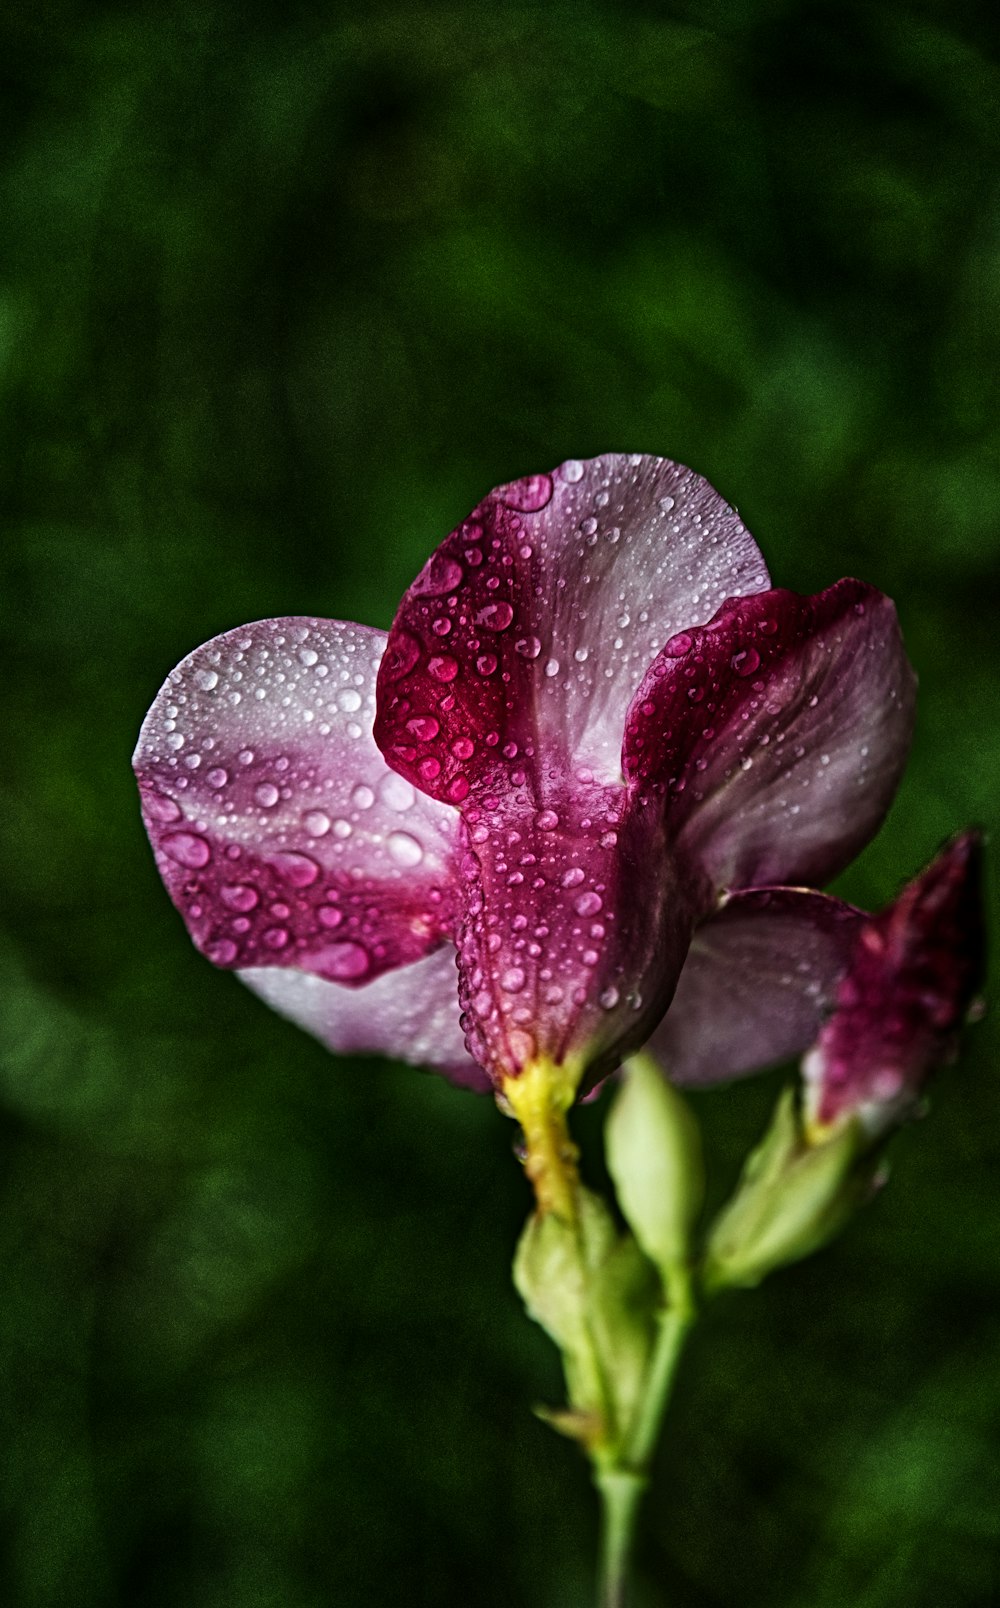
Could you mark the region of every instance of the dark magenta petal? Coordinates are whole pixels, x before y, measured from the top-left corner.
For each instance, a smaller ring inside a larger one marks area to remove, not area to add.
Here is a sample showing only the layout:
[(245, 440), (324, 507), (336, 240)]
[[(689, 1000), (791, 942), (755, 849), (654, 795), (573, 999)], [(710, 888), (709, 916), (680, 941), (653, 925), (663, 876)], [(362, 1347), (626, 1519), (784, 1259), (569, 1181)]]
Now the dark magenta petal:
[(434, 553), (398, 609), (379, 677), (376, 740), (392, 767), (433, 798), (460, 805), (474, 790), (489, 792), (530, 786), (540, 803), (549, 764), (609, 783), (619, 780), (622, 735), (629, 701), (658, 649), (680, 629), (708, 619), (725, 597), (758, 591), (770, 584), (761, 555), (739, 517), (700, 476), (665, 459), (610, 455), (503, 486), (492, 492)]
[(310, 619), (264, 621), (220, 636), (197, 650), (170, 675), (145, 720), (134, 759), (145, 821), (161, 875), (197, 946), (216, 964), (226, 968), (295, 967), (355, 988), (425, 955), (454, 930), (454, 850), (459, 822), (455, 813), (425, 798), (385, 764), (372, 739), (375, 678), (386, 637), (364, 627)]
[(778, 590), (725, 602), (707, 627), (686, 630), (665, 646), (645, 678), (629, 709), (623, 754), (624, 773), (641, 789), (663, 795), (678, 849), (719, 888), (828, 880), (860, 850), (881, 823), (902, 773), (912, 732), (915, 685), (890, 600), (859, 581), (845, 580), (812, 598)]
[(838, 988), (834, 1011), (804, 1064), (809, 1114), (822, 1127), (853, 1111), (875, 1132), (895, 1123), (913, 1107), (934, 1067), (949, 1057), (983, 972), (983, 921), (979, 835), (969, 831), (956, 839), (882, 912), (864, 921), (856, 937), (847, 971)]
[(863, 914), (852, 907), (824, 894), (797, 888), (768, 888), (733, 894), (695, 933), (669, 1011), (650, 1039), (649, 1048), (673, 1082), (704, 1086), (730, 1080), (801, 1055), (815, 1040), (847, 967)]
[(379, 977), (365, 988), (350, 990), (308, 972), (286, 969), (250, 969), (240, 974), (243, 981), (268, 1004), (338, 1053), (380, 1054), (445, 1073), (455, 1083), (484, 1093), (492, 1088), (490, 1080), (466, 1052), (460, 1025), (454, 948), (449, 943), (431, 955)]
[(544, 809), (528, 813), (514, 801), (493, 800), (493, 809), (468, 810), (462, 923), (458, 940), (463, 1021), (470, 1053), (500, 1082), (536, 1059), (547, 1059), (577, 1070), (586, 1087), (642, 1043), (667, 1006), (682, 963), (694, 916), (692, 892), (680, 883), (667, 851), (661, 811), (629, 796), (623, 787), (573, 786), (554, 793)]

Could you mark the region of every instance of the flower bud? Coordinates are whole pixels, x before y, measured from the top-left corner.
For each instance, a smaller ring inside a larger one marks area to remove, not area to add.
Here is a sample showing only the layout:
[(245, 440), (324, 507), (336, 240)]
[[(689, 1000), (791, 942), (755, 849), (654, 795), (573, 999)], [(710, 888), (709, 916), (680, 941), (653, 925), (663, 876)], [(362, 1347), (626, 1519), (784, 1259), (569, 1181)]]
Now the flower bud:
[(692, 1231), (703, 1202), (704, 1178), (700, 1132), (688, 1104), (648, 1057), (635, 1056), (626, 1064), (623, 1083), (617, 1094), (607, 1122), (605, 1138), (608, 1167), (614, 1181), (620, 1209), (646, 1255), (656, 1265), (669, 1286), (673, 1270), (688, 1259)]
[(969, 832), (952, 841), (886, 910), (863, 922), (836, 994), (833, 1012), (803, 1063), (804, 1087), (801, 1105), (791, 1089), (782, 1097), (767, 1135), (748, 1161), (738, 1189), (713, 1226), (708, 1243), (704, 1276), (707, 1288), (756, 1284), (773, 1269), (803, 1257), (824, 1245), (871, 1194), (884, 1172), (880, 1159), (881, 1139), (916, 1108), (930, 1071), (952, 1053), (981, 973), (982, 939), (978, 834)]
[(980, 844), (978, 834), (969, 831), (952, 841), (891, 905), (862, 925), (831, 1015), (803, 1063), (806, 1126), (814, 1139), (827, 1133), (851, 1116), (856, 1116), (873, 1139), (896, 1126), (915, 1109), (932, 1069), (952, 1056), (982, 970), (983, 930), (980, 882)]

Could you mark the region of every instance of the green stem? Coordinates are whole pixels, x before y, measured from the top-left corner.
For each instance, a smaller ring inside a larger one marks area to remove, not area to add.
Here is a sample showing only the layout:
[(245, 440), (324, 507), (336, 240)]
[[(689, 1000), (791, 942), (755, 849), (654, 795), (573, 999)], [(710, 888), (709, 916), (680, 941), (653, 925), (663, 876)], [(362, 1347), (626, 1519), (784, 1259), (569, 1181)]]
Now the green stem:
[(602, 1499), (602, 1534), (599, 1583), (598, 1608), (626, 1608), (630, 1563), (640, 1502), (648, 1483), (650, 1464), (683, 1347), (696, 1316), (690, 1274), (686, 1268), (674, 1269), (668, 1282), (668, 1303), (662, 1312), (642, 1394), (615, 1462), (599, 1468), (594, 1478)]
[(656, 1445), (667, 1403), (683, 1348), (696, 1317), (690, 1276), (687, 1269), (677, 1269), (671, 1277), (668, 1288), (668, 1303), (662, 1312), (643, 1392), (624, 1443), (622, 1461), (626, 1466), (646, 1473)]
[(607, 1467), (596, 1471), (595, 1480), (602, 1502), (602, 1517), (598, 1593), (598, 1608), (625, 1608), (629, 1564), (639, 1506), (647, 1484), (645, 1477), (620, 1467)]

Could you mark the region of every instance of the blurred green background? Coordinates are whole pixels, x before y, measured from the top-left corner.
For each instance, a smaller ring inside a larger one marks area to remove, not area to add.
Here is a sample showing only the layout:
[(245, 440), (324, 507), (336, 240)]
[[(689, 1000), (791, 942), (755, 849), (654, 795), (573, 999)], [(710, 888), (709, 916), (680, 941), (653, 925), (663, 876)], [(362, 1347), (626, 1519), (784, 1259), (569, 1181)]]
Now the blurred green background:
[[(390, 1603), (571, 1608), (588, 1600), (596, 1517), (584, 1463), (527, 1410), (559, 1395), (556, 1362), (509, 1288), (508, 1261), (529, 1202), (506, 1125), (489, 1103), (402, 1067), (336, 1061), (196, 955), (160, 886), (139, 822), (128, 763), (139, 722), (168, 669), (202, 639), (250, 618), (307, 612), (388, 625), (401, 591), (434, 545), (493, 483), (607, 449), (657, 451), (694, 465), (741, 507), (779, 582), (810, 591), (854, 572), (896, 596), (922, 688), (916, 753), (891, 821), (842, 886), (862, 903), (884, 902), (955, 827), (990, 818), (996, 788), (1000, 467), (1000, 35), (986, 8), (959, 4), (505, 5), (91, 4), (42, 0), (0, 22), (0, 397), (4, 636), (0, 1355), (3, 1555), (0, 1600), (14, 1608), (337, 1608)], [(1000, 1110), (989, 1019), (937, 1086), (931, 1117), (897, 1139), (891, 1185), (835, 1249), (714, 1313), (685, 1365), (642, 1534), (639, 1608), (962, 1608), (999, 1602)], [(700, 1098), (720, 1193), (773, 1102), (780, 1076)], [(592, 1108), (578, 1126), (593, 1152), (603, 1112)]]

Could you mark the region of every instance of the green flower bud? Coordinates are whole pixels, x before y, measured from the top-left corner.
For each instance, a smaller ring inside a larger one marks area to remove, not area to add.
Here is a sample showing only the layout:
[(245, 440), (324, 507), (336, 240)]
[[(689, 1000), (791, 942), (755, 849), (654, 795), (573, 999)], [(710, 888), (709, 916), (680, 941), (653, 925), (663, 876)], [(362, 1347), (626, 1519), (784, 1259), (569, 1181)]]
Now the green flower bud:
[(803, 1132), (794, 1090), (788, 1089), (780, 1098), (767, 1134), (747, 1162), (737, 1191), (715, 1221), (709, 1236), (703, 1279), (709, 1291), (728, 1286), (754, 1286), (777, 1268), (806, 1257), (827, 1243), (870, 1195), (879, 1166), (862, 1125), (851, 1119), (819, 1143), (811, 1143)]
[(674, 1272), (690, 1255), (691, 1235), (704, 1199), (704, 1175), (700, 1131), (688, 1104), (648, 1057), (636, 1056), (625, 1065), (624, 1078), (607, 1121), (605, 1136), (607, 1164), (616, 1186), (619, 1207), (643, 1250), (660, 1271), (666, 1285), (672, 1284)]

